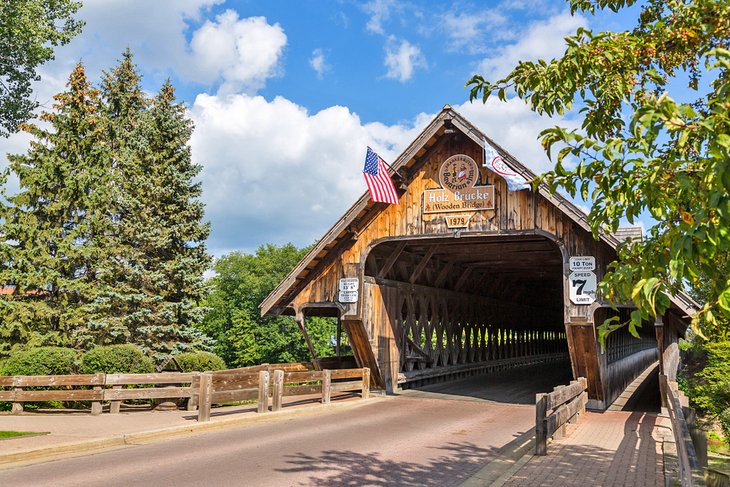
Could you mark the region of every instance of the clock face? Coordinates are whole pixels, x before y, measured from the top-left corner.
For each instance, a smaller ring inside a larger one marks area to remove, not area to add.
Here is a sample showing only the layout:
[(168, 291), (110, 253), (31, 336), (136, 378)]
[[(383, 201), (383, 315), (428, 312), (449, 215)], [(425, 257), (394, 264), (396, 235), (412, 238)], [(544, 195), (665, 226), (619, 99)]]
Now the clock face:
[(476, 162), (470, 157), (466, 155), (460, 154), (451, 157), (444, 162), (441, 167), (439, 173), (439, 179), (442, 187), (454, 191), (460, 191), (465, 189), (474, 187), (478, 176), (478, 170)]

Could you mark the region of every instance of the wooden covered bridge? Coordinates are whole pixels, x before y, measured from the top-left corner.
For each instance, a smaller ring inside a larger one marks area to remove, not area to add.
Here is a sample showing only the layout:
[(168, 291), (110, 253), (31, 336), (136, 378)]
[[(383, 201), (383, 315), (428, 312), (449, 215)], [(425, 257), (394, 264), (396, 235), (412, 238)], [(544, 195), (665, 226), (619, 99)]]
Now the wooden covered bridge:
[(615, 259), (620, 235), (593, 238), (585, 214), (566, 199), (543, 188), (509, 191), (506, 179), (531, 181), (536, 176), (458, 113), (447, 105), (393, 163), (391, 173), (399, 194), (399, 204), (374, 203), (366, 192), (343, 216), (261, 304), (261, 314), (294, 314), (307, 342), (306, 316), (338, 317), (338, 345), (342, 331), (347, 334), (357, 365), (371, 368), (373, 387), (392, 391), (417, 384), (503, 368), (545, 363), (547, 367), (570, 367), (573, 377), (588, 378), (589, 407), (605, 409), (637, 375), (683, 334), (696, 307), (687, 296), (673, 296), (671, 309), (656, 323), (644, 324), (639, 340), (622, 331), (611, 334), (603, 351), (597, 341), (596, 325), (617, 311), (627, 319), (630, 306), (614, 311), (595, 294), (595, 282), (601, 280), (608, 264)]

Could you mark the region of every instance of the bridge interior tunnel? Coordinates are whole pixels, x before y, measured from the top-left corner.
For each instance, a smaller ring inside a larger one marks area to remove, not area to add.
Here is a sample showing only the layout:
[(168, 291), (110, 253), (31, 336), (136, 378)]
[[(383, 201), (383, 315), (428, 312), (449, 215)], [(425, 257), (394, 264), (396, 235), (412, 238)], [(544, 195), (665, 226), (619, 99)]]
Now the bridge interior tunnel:
[(563, 296), (563, 257), (557, 245), (545, 237), (534, 235), (499, 236), (385, 241), (373, 248), (366, 261), (365, 272), (366, 297), (363, 316), (372, 337), (378, 337), (377, 356), (387, 389), (409, 388), (486, 373), (491, 374), (510, 369), (538, 367), (541, 372), (523, 375), (514, 372), (507, 381), (512, 393), (522, 379), (532, 395), (573, 379), (565, 334)]

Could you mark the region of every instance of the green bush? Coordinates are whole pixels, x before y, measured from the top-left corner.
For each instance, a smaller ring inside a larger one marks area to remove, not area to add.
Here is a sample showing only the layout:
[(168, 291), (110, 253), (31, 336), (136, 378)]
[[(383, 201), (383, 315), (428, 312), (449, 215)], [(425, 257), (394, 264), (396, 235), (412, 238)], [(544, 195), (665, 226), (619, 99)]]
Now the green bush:
[(222, 358), (215, 354), (208, 352), (198, 351), (200, 352), (186, 352), (175, 356), (175, 359), (184, 372), (220, 370), (225, 369), (226, 365)]
[(713, 416), (717, 416), (723, 411), (730, 407), (730, 341), (711, 342), (703, 345), (704, 359), (700, 358), (699, 363), (704, 362), (701, 370), (696, 373), (690, 381), (690, 397), (700, 410)]
[(133, 345), (129, 344), (118, 345), (102, 346), (96, 347), (86, 352), (82, 357), (80, 367), (80, 372), (88, 374), (97, 373), (147, 373), (154, 372), (154, 365), (152, 359), (144, 354), (140, 349)]
[(76, 372), (76, 363), (77, 355), (75, 350), (69, 348), (57, 347), (37, 347), (14, 352), (4, 363), (2, 369), (2, 375), (59, 375), (72, 374)]
[(725, 443), (730, 447), (730, 406), (720, 413), (718, 418), (721, 428), (723, 431)]

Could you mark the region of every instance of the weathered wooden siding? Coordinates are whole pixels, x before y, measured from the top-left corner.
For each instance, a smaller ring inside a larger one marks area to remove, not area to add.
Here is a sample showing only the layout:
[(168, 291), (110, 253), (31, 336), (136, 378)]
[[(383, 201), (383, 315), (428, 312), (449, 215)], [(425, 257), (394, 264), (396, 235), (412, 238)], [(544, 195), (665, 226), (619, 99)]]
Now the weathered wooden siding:
[[(424, 190), (440, 188), (438, 173), (441, 163), (454, 154), (467, 154), (481, 166), (483, 148), (463, 135), (459, 137), (441, 137), (431, 148), (419, 155), (418, 162), (407, 170), (407, 188), (396, 205), (381, 205), (354, 228), (354, 237), (344, 245), (334, 258), (309, 271), (314, 277), (295, 297), (291, 304), (293, 308), (319, 303), (336, 302), (339, 278), (357, 276), (362, 284), (357, 305), (348, 307), (342, 317), (350, 323), (360, 322), (367, 333), (370, 352), (363, 350), (355, 353), (361, 357), (371, 356), (378, 365), (384, 384), (394, 384), (398, 369), (402, 369), (402, 348), (398, 343), (397, 311), (400, 305), (393, 292), (380, 286), (365, 283), (365, 262), (372, 249), (380, 243), (400, 239), (416, 238), (422, 239), (458, 236), (463, 239), (476, 238), (488, 235), (542, 235), (554, 241), (563, 253), (563, 267), (564, 323), (577, 323), (575, 330), (566, 329), (575, 376), (583, 375), (588, 378), (590, 397), (601, 398), (603, 389), (596, 350), (591, 306), (573, 306), (567, 299), (568, 257), (580, 255), (593, 255), (596, 259), (596, 273), (600, 281), (607, 263), (614, 259), (614, 252), (607, 244), (596, 241), (591, 235), (545, 197), (532, 191), (509, 192), (504, 180), (488, 169), (480, 167), (478, 186), (495, 185), (495, 210), (473, 212), (468, 229), (457, 231), (447, 228), (445, 214), (422, 214)], [(484, 340), (485, 321), (475, 334), (462, 338), (471, 342)], [(455, 313), (453, 306), (438, 304), (435, 312)], [(358, 365), (374, 368), (363, 358)], [(353, 348), (366, 345), (362, 338)], [(445, 345), (440, 349), (448, 354), (449, 346)], [(464, 296), (472, 303), (474, 296)]]

